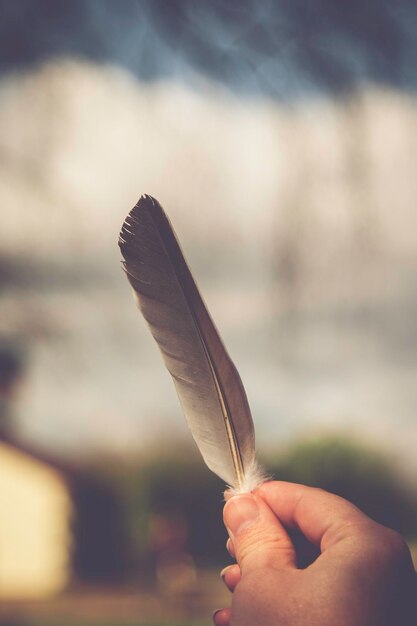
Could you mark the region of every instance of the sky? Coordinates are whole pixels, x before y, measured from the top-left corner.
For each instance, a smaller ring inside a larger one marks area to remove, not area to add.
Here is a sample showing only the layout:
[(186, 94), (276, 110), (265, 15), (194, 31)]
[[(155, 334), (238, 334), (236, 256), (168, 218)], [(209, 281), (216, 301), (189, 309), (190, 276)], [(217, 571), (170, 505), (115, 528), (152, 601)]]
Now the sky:
[(389, 449), (415, 468), (417, 351), (415, 271), (417, 267), (416, 180), (416, 6), (414, 2), (205, 2), (9, 1), (0, 1), (0, 208), (1, 214), (0, 339), (24, 345), (27, 360), (25, 384), (16, 410), (22, 436), (41, 445), (71, 451), (114, 448), (121, 452), (150, 445), (159, 437), (188, 436), (172, 386), (146, 328), (135, 309), (120, 267), (117, 236), (124, 217), (142, 193), (155, 194), (169, 213), (199, 284), (245, 383), (253, 412), (260, 446), (275, 446), (322, 431), (343, 431)]
[(0, 68), (6, 72), (40, 63), (49, 58), (65, 57), (82, 58), (100, 63), (113, 63), (125, 68), (141, 80), (148, 81), (167, 78), (192, 82), (202, 73), (242, 95), (269, 95), (278, 99), (301, 98), (319, 93), (342, 94), (366, 82), (415, 91), (417, 86), (415, 67), (417, 56), (417, 5), (411, 0), (375, 0), (346, 2), (338, 0), (288, 0), (257, 2), (253, 0), (234, 1), (218, 0), (195, 2), (191, 0), (126, 0), (122, 3), (105, 0), (75, 0), (71, 2), (60, 0), (19, 0), (1, 0), (0, 5)]

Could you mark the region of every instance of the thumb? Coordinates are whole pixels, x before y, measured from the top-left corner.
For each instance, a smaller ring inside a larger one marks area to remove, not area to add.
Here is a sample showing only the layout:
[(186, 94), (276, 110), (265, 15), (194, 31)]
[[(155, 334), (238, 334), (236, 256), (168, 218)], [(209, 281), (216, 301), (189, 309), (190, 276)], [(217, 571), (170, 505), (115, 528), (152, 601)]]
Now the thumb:
[(253, 570), (266, 568), (281, 569), (296, 569), (296, 556), (294, 547), (285, 529), (273, 512), (262, 498), (254, 494), (246, 494), (232, 497), (226, 503), (224, 509), (224, 521), (235, 550), (237, 560), (243, 576)]

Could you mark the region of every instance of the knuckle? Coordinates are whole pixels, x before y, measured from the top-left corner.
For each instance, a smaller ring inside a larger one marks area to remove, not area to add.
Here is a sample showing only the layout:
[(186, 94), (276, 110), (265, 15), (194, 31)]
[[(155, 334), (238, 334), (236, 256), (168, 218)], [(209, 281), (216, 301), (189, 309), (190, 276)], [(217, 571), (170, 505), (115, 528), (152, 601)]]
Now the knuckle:
[(277, 555), (281, 555), (286, 554), (291, 555), (293, 551), (292, 546), (286, 538), (279, 534), (266, 531), (262, 528), (257, 528), (245, 533), (239, 546), (238, 553), (238, 559), (242, 561), (246, 560), (248, 556), (257, 553), (261, 553), (268, 556), (268, 560), (272, 566)]
[(400, 533), (392, 529), (374, 523), (368, 534), (369, 544), (369, 549), (383, 561), (387, 566), (394, 567), (399, 566), (400, 564), (409, 560), (410, 556), (408, 545)]
[(399, 532), (392, 529), (386, 528), (385, 533), (384, 541), (388, 554), (392, 556), (394, 559), (398, 558), (402, 558), (408, 555), (409, 550), (407, 545), (404, 539)]

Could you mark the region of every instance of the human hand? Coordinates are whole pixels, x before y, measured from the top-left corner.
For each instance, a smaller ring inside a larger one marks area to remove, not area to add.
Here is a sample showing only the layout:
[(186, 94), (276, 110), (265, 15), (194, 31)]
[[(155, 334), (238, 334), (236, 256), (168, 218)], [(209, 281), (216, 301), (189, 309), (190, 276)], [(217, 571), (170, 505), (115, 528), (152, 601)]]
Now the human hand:
[[(319, 489), (283, 482), (267, 482), (252, 494), (230, 497), (224, 507), (224, 521), (229, 534), (228, 549), (238, 563), (223, 569), (222, 578), (233, 594), (231, 609), (220, 609), (213, 616), (215, 626), (412, 626), (417, 624), (416, 577), (408, 547), (399, 534), (372, 521), (348, 501)], [(288, 529), (298, 529), (310, 543), (319, 548), (320, 554), (314, 562), (303, 570), (297, 566), (297, 553), (288, 533)]]

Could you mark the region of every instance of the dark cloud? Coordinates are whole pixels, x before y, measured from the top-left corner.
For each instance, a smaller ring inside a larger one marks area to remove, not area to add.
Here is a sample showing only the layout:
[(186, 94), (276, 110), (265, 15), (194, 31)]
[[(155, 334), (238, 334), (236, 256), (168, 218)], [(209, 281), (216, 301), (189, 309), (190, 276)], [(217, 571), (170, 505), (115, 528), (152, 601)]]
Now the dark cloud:
[(354, 88), (366, 81), (394, 86), (401, 89), (415, 91), (417, 87), (417, 3), (413, 0), (352, 0), (348, 2), (341, 0), (239, 0), (125, 0), (121, 3), (110, 0), (18, 0), (0, 0), (0, 69), (6, 73), (56, 56), (72, 56), (119, 64), (144, 81), (167, 77), (191, 81), (195, 72), (204, 74), (243, 94), (267, 94), (279, 98), (290, 98), (320, 91), (337, 93)]

